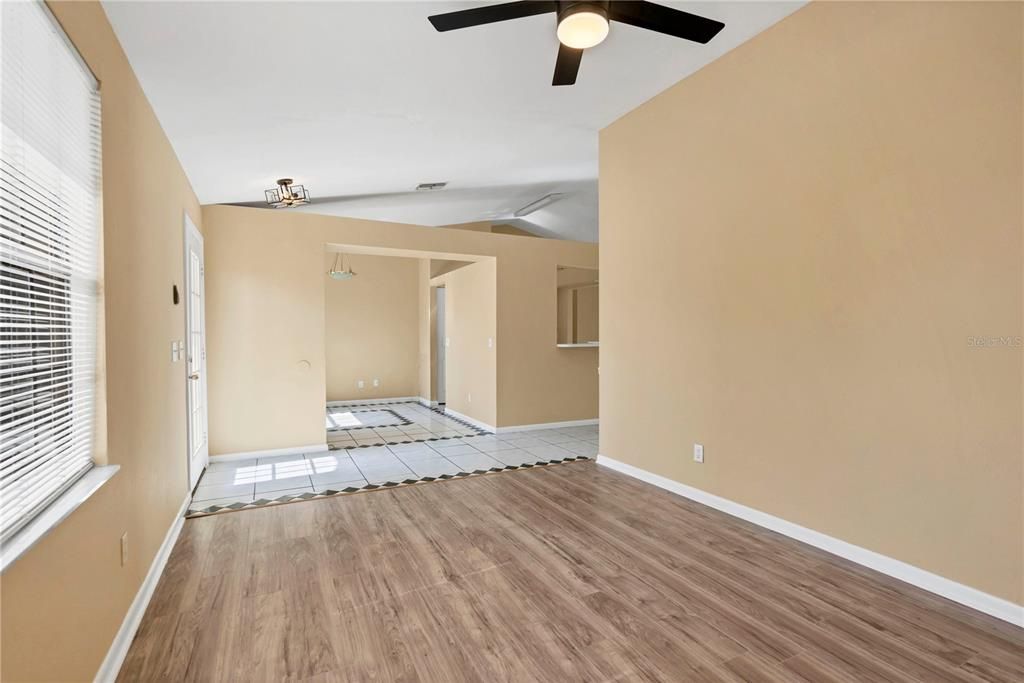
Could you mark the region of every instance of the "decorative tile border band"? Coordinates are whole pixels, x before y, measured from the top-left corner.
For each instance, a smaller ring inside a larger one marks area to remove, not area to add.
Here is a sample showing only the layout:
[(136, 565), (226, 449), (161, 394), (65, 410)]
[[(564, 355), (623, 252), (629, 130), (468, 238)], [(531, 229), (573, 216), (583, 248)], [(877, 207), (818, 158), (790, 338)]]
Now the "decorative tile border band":
[(349, 487), (339, 490), (328, 489), (318, 492), (308, 492), (269, 499), (260, 499), (247, 503), (239, 502), (223, 506), (214, 505), (198, 510), (189, 509), (184, 517), (191, 519), (229, 512), (233, 512), (305, 501), (404, 487), (422, 484), (463, 479), (471, 477), (544, 467), (582, 461), (593, 460), (585, 455), (561, 459), (545, 460), (518, 465), (511, 465), (467, 472), (460, 472), (451, 475), (445, 474), (434, 477), (430, 476), (393, 482), (389, 481), (379, 484), (370, 484), (360, 487)]
[(368, 429), (407, 426), (415, 423), (391, 409), (383, 408), (378, 409), (347, 410), (342, 412), (353, 413), (365, 413), (369, 412), (388, 413), (394, 416), (396, 421), (388, 424), (374, 425), (362, 425), (355, 427), (332, 427), (327, 429), (327, 433), (344, 433)]
[[(432, 437), (420, 439), (393, 441), (382, 441), (370, 444), (364, 444), (348, 447), (341, 447), (328, 442), (328, 450), (354, 450), (360, 448), (364, 448), (448, 440), (455, 439), (471, 438), (475, 436), (492, 435), (492, 433), (466, 421), (446, 413), (438, 407), (427, 405), (418, 401), (395, 401), (370, 404), (364, 404), (345, 407), (360, 408), (367, 408), (371, 410), (376, 406), (395, 405), (405, 405), (412, 404), (426, 409), (474, 431), (474, 433), (447, 437)], [(328, 433), (338, 433), (339, 430), (328, 430)], [(409, 424), (414, 424), (410, 420)]]

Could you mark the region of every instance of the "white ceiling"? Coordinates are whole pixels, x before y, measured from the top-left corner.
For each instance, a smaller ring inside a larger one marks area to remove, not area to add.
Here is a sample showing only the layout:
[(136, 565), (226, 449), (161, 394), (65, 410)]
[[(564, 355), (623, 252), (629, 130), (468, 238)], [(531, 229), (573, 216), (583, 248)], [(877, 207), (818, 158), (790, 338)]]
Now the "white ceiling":
[[(202, 203), (258, 202), (278, 177), (289, 176), (306, 185), (315, 199), (332, 198), (298, 210), (433, 225), (506, 218), (515, 210), (549, 192), (566, 192), (566, 197), (517, 223), (541, 235), (597, 241), (597, 131), (648, 99), (799, 8), (803, 2), (667, 2), (661, 3), (724, 21), (727, 27), (708, 45), (699, 45), (613, 22), (608, 40), (585, 53), (576, 86), (554, 88), (550, 84), (557, 46), (554, 15), (544, 15), (441, 34), (432, 29), (426, 16), (478, 4), (459, 2), (109, 2), (104, 6), (134, 69)], [(449, 181), (448, 189), (431, 193), (412, 192), (419, 182)]]

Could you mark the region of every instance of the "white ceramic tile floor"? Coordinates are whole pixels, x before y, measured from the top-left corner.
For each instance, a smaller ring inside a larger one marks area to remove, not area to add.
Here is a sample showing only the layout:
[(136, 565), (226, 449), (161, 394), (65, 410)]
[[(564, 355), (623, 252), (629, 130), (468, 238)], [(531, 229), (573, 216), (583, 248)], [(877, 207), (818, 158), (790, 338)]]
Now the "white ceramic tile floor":
[(431, 447), (446, 457), (449, 456), (471, 454), (480, 452), (474, 446), (457, 441), (450, 441), (437, 444)]
[(409, 467), (413, 470), (418, 477), (438, 477), (445, 474), (450, 475), (457, 474), (460, 470), (458, 465), (445, 458), (436, 458), (438, 459), (420, 460), (409, 463)]
[(415, 462), (423, 460), (434, 460), (441, 456), (442, 456), (442, 452), (431, 449), (420, 451), (396, 451), (395, 454), (400, 460), (406, 463)]
[(256, 494), (255, 499), (257, 500), (264, 499), (269, 500), (279, 498), (283, 496), (291, 496), (311, 492), (310, 487), (301, 487), (278, 490), (270, 492), (260, 493)]
[(225, 498), (229, 497), (242, 499), (247, 495), (251, 497), (254, 491), (254, 483), (242, 484), (212, 484), (207, 486), (203, 486), (201, 480), (193, 498), (199, 501), (211, 499)]
[(529, 453), (547, 460), (558, 459), (560, 460), (569, 457), (574, 457), (575, 454), (563, 447), (552, 444), (537, 446), (530, 446), (524, 449)]
[[(594, 457), (597, 453), (598, 426), (588, 426), (481, 435), (459, 423), (415, 403), (406, 403), (386, 406), (414, 424), (328, 433), (331, 443), (347, 445), (410, 441), (393, 445), (343, 449), (315, 453), (210, 463), (194, 494), (192, 509), (198, 509), (309, 492), (363, 487), (369, 483), (380, 483), (478, 470), (516, 466), (566, 457)], [(413, 440), (434, 438), (447, 434), (454, 438), (433, 441)]]
[(505, 465), (521, 466), (520, 465), (536, 463), (538, 461), (538, 457), (524, 450), (516, 449), (499, 451), (489, 455)]
[(503, 467), (503, 464), (483, 453), (478, 452), (474, 455), (455, 455), (447, 458), (461, 468), (461, 471), (471, 472), (477, 470), (486, 470), (495, 467)]

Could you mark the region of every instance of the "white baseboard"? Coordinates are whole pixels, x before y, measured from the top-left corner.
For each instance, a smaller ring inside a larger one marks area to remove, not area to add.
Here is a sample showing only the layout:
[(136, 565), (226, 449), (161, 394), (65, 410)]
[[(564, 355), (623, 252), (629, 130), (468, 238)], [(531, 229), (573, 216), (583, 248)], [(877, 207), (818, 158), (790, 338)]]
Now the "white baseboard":
[(746, 506), (599, 454), (597, 463), (697, 502), (810, 545), (1007, 622), (1024, 627), (1024, 607), (895, 559), (855, 545)]
[(335, 401), (329, 401), (325, 404), (329, 407), (339, 407), (363, 405), (374, 405), (398, 402), (418, 402), (422, 400), (419, 396), (406, 396), (404, 397), (381, 398), (371, 399), (372, 398)]
[(506, 433), (537, 430), (544, 429), (552, 429), (570, 427), (595, 425), (599, 424), (599, 419), (589, 419), (569, 421), (541, 423), (535, 424), (500, 427), (497, 428), (497, 433)]
[(460, 413), (446, 407), (444, 410), (445, 413), (479, 428), (492, 433), (495, 433), (495, 427), (471, 417)]
[(327, 451), (328, 447), (326, 443), (312, 444), (313, 445), (264, 450), (214, 455), (209, 456), (209, 462), (220, 462), (242, 460), (263, 457), (269, 457), (285, 455), (294, 455)]
[(184, 523), (184, 516), (191, 501), (191, 496), (187, 494), (176, 516), (155, 556), (147, 573), (94, 679), (95, 683), (114, 683), (134, 638), (149, 603)]
[(438, 401), (433, 401), (421, 396), (416, 399), (420, 404), (428, 407), (435, 408), (440, 405)]

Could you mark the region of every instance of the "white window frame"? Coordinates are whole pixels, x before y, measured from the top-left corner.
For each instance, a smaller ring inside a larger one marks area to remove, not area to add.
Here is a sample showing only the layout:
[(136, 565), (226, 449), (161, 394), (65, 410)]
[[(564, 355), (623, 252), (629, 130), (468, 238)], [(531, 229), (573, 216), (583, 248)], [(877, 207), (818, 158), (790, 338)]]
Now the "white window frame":
[[(65, 480), (44, 498), (38, 501), (32, 501), (32, 506), (28, 508), (22, 517), (15, 518), (0, 541), (0, 572), (5, 571), (10, 565), (27, 551), (76, 509), (118, 471), (119, 466), (96, 466), (95, 461), (95, 448), (96, 436), (95, 415), (101, 412), (96, 404), (96, 396), (102, 395), (96, 389), (96, 374), (93, 368), (82, 373), (82, 367), (92, 364), (94, 369), (103, 350), (97, 346), (97, 324), (91, 312), (98, 309), (99, 303), (97, 283), (100, 276), (97, 265), (92, 270), (96, 278), (83, 280), (75, 275), (76, 271), (72, 267), (69, 276), (61, 275), (60, 277), (67, 277), (67, 284), (75, 301), (89, 301), (88, 311), (84, 317), (79, 313), (73, 313), (78, 309), (76, 304), (69, 309), (66, 325), (70, 348), (70, 362), (71, 371), (70, 378), (72, 389), (68, 401), (86, 401), (85, 405), (89, 406), (89, 410), (82, 414), (73, 404), (54, 403), (46, 405), (67, 406), (55, 409), (73, 423), (68, 432), (74, 434), (77, 429), (78, 436), (71, 439), (76, 443), (81, 444), (84, 439), (89, 444), (87, 452), (88, 460), (71, 475), (64, 474)], [(8, 282), (15, 282), (10, 301), (19, 301), (14, 295), (22, 293), (20, 301), (36, 302), (35, 295), (24, 294), (26, 285), (17, 283), (18, 274), (24, 271), (30, 273), (29, 277), (37, 277), (32, 273), (39, 273), (39, 279), (44, 280), (47, 276), (47, 270), (33, 270), (29, 262), (23, 260), (19, 254), (30, 253), (18, 250), (26, 248), (17, 246), (24, 243), (29, 233), (18, 227), (17, 219), (4, 217), (4, 221), (11, 220), (14, 232), (9, 234), (15, 235), (9, 245), (13, 245), (10, 260), (11, 273), (15, 279)], [(97, 100), (99, 96), (99, 85), (94, 76), (46, 5), (41, 2), (35, 2), (30, 5), (22, 5), (20, 11), (33, 12), (37, 10), (46, 15), (44, 21), (48, 21), (59, 41), (81, 68), (94, 91)], [(95, 191), (96, 207), (90, 220), (95, 220), (94, 232), (95, 244), (88, 248), (95, 251), (98, 263), (98, 254), (102, 241), (102, 223), (101, 218), (102, 206), (100, 185), (98, 181), (100, 145), (98, 141), (94, 143), (95, 157), (78, 157), (82, 158), (93, 158), (97, 176)], [(64, 457), (64, 462), (77, 463), (82, 454), (82, 445), (78, 445), (74, 451), (68, 451), (69, 455)], [(16, 142), (22, 138), (15, 136), (15, 146), (11, 149), (34, 149), (31, 142)], [(12, 320), (16, 323), (24, 319), (17, 316), (24, 316), (24, 307), (19, 314), (16, 305), (12, 304), (12, 308), (4, 310), (14, 311)], [(19, 15), (4, 17), (4, 13), (0, 10), (0, 42), (3, 36), (3, 22)], [(26, 415), (24, 406), (14, 412), (18, 420), (24, 420)], [(42, 184), (37, 184), (41, 192), (48, 194), (57, 191)], [(68, 215), (73, 215), (67, 204), (54, 204), (56, 210), (68, 210)], [(55, 463), (49, 466), (54, 469), (61, 460), (58, 456), (44, 462)], [(45, 78), (29, 82), (40, 85), (45, 92)], [(14, 170), (11, 178), (21, 178), (24, 170)], [(98, 123), (93, 123), (92, 127), (95, 135), (99, 136)], [(64, 187), (67, 188), (68, 177), (61, 174), (57, 176), (63, 179)], [(43, 367), (53, 367), (57, 361), (49, 360)], [(10, 169), (26, 168), (12, 162)], [(73, 319), (77, 314), (79, 322), (85, 319), (86, 323), (76, 323)], [(61, 451), (61, 444), (70, 442), (57, 442), (57, 452)], [(59, 254), (76, 253), (72, 250), (66, 251), (60, 250)], [(20, 56), (20, 51), (2, 54)], [(16, 332), (17, 324), (10, 323), (12, 331)], [(89, 263), (92, 258), (87, 258), (77, 263)], [(59, 230), (52, 233), (38, 233), (44, 235), (59, 234)], [(68, 460), (72, 453), (77, 453), (74, 460)], [(34, 453), (39, 454), (39, 447), (33, 446)], [(0, 192), (8, 192), (11, 190), (0, 187)], [(31, 121), (31, 117), (23, 117), (22, 121)], [(76, 236), (70, 239), (80, 238), (80, 234), (68, 233)], [(18, 147), (18, 144), (29, 144), (29, 147)], [(60, 245), (64, 243), (51, 241), (48, 243)], [(50, 475), (43, 476), (51, 476), (51, 484), (57, 480)], [(61, 263), (63, 261), (55, 260), (48, 263)], [(18, 204), (11, 204), (13, 212)], [(32, 317), (28, 320), (40, 320), (41, 318)], [(19, 213), (11, 213), (10, 216), (23, 215)], [(78, 398), (87, 394), (89, 399)], [(0, 103), (4, 94), (0, 90)], [(17, 339), (18, 335), (13, 333), (12, 339)], [(47, 318), (53, 321), (52, 312)], [(98, 102), (94, 105), (98, 114)], [(53, 230), (52, 226), (41, 230)], [(79, 240), (78, 244), (90, 244)], [(51, 341), (50, 353), (54, 353)], [(50, 450), (54, 449), (55, 445), (49, 445)], [(33, 292), (38, 291), (33, 284)], [(72, 298), (68, 298), (68, 303), (72, 303)], [(51, 360), (59, 356), (49, 356)], [(35, 167), (30, 164), (28, 168), (41, 168)], [(15, 38), (15, 45), (20, 45)], [(88, 431), (83, 436), (83, 429)], [(4, 72), (0, 71), (0, 79)], [(58, 246), (49, 249), (62, 248)], [(36, 147), (36, 154), (40, 153)], [(4, 243), (0, 241), (0, 248)], [(38, 305), (31, 302), (29, 305)], [(22, 127), (16, 129), (23, 131)], [(0, 136), (4, 131), (0, 130)], [(29, 156), (34, 152), (28, 152)], [(56, 277), (50, 274), (50, 278)], [(12, 344), (11, 348), (17, 348)], [(83, 358), (87, 359), (83, 364)], [(12, 364), (12, 368), (18, 367)], [(12, 444), (18, 443), (12, 440)], [(14, 462), (20, 462), (17, 458)]]

